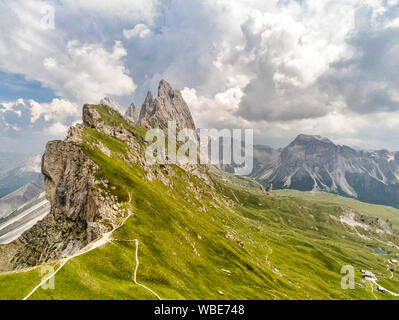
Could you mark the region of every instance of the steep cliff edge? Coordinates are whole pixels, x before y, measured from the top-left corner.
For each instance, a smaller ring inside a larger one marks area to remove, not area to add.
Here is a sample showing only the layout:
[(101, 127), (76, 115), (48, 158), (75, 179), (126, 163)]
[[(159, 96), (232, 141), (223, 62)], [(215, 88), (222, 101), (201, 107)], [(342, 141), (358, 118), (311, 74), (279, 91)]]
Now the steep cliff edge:
[[(145, 158), (145, 151), (148, 144), (145, 140), (145, 128), (124, 117), (115, 108), (105, 105), (87, 105), (83, 107), (82, 124), (71, 127), (65, 141), (52, 141), (48, 143), (42, 160), (42, 172), (45, 177), (46, 198), (51, 202), (51, 213), (39, 222), (14, 242), (0, 247), (0, 272), (32, 266), (72, 255), (103, 234), (117, 228), (133, 211), (133, 206), (130, 200), (131, 195), (126, 190), (130, 180), (122, 174), (121, 168), (138, 171), (144, 180), (150, 183), (157, 181), (168, 187), (176, 187), (175, 183), (178, 172), (183, 171), (187, 174), (183, 188), (195, 194), (194, 199), (200, 199), (202, 194), (207, 194), (220, 203), (227, 206), (231, 205), (228, 201), (214, 193), (212, 183), (205, 166), (188, 165), (180, 167), (173, 165), (149, 165)], [(177, 120), (178, 126), (187, 126), (195, 128), (189, 109), (179, 93), (172, 88), (163, 80), (159, 87), (159, 97), (153, 100), (156, 112), (143, 117), (155, 126), (167, 124), (166, 120)], [(201, 188), (193, 184), (187, 176), (194, 176), (204, 183)], [(207, 210), (199, 203), (194, 206), (201, 212)], [(111, 158), (113, 162), (111, 167), (108, 162)]]
[[(51, 213), (35, 225), (18, 239), (8, 245), (0, 246), (0, 271), (4, 271), (32, 266), (49, 261), (69, 256), (81, 249), (104, 233), (110, 231), (121, 223), (117, 218), (125, 217), (130, 214), (129, 210), (122, 210), (114, 204), (118, 200), (106, 191), (107, 182), (95, 177), (100, 168), (93, 160), (88, 157), (79, 144), (84, 140), (84, 126), (71, 127), (65, 141), (52, 141), (47, 144), (42, 160), (42, 172), (45, 178), (44, 180), (46, 195), (51, 204)], [(86, 126), (97, 126), (106, 131), (115, 131), (114, 135), (121, 135), (121, 130), (112, 129), (96, 119), (97, 113), (86, 105), (83, 109), (83, 121)], [(104, 188), (98, 188), (100, 184)]]

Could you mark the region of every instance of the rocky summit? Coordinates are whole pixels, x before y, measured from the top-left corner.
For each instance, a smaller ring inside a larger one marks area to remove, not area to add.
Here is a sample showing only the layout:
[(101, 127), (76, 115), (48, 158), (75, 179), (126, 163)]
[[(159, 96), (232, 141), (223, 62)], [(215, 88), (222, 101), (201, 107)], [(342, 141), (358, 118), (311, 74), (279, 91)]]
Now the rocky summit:
[[(88, 149), (96, 148), (110, 158), (113, 152), (95, 135), (105, 135), (124, 143), (130, 151), (120, 154), (125, 161), (138, 164), (145, 172), (145, 179), (161, 181), (165, 185), (172, 186), (173, 184), (157, 167), (148, 165), (144, 156), (146, 144), (143, 135), (144, 130), (121, 115), (122, 109), (113, 99), (105, 98), (100, 105), (84, 105), (82, 115), (83, 125), (79, 124), (70, 128), (67, 137), (64, 141), (52, 141), (47, 144), (42, 160), (41, 170), (44, 177), (46, 196), (51, 205), (50, 213), (15, 241), (5, 246), (0, 246), (0, 270), (18, 269), (66, 257), (78, 251), (103, 234), (112, 230), (119, 226), (122, 220), (131, 214), (130, 209), (120, 207), (118, 197), (109, 190), (109, 180), (99, 176), (102, 167), (91, 158)], [(142, 123), (156, 125), (167, 124), (167, 121), (176, 119), (179, 126), (189, 125), (194, 128), (193, 120), (186, 104), (178, 91), (173, 90), (167, 82), (161, 81), (159, 88), (159, 96), (150, 102), (155, 112), (143, 114)], [(212, 185), (203, 169), (191, 167), (185, 169)], [(173, 171), (169, 166), (163, 166), (169, 174)], [(184, 118), (184, 112), (188, 113)]]
[(139, 123), (146, 128), (157, 127), (162, 128), (166, 128), (168, 124), (168, 121), (176, 121), (176, 126), (177, 130), (186, 129), (191, 129), (195, 130), (195, 125), (189, 109), (179, 90), (174, 90), (166, 80), (162, 80), (159, 85), (158, 90), (158, 96), (154, 98), (149, 91), (140, 112)]

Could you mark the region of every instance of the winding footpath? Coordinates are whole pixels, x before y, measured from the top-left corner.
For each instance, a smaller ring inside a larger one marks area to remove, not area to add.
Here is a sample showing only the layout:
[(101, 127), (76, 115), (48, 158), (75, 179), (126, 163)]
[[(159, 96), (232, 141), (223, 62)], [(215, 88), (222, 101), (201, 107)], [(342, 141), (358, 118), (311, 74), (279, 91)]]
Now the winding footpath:
[(110, 237), (113, 231), (110, 232), (105, 234), (98, 240), (90, 244), (85, 248), (81, 251), (75, 254), (64, 259), (60, 260), (60, 265), (58, 269), (53, 273), (46, 277), (22, 300), (27, 300), (35, 291), (57, 274), (68, 261), (76, 257), (80, 256), (93, 250), (109, 242), (110, 241)]
[[(60, 260), (60, 265), (57, 270), (43, 279), (23, 300), (29, 299), (32, 295), (34, 293), (44, 284), (56, 275), (63, 267), (69, 260), (87, 253), (108, 243), (112, 241), (131, 242), (135, 242), (136, 246), (136, 250), (135, 254), (136, 264), (133, 276), (133, 281), (136, 285), (140, 286), (155, 296), (158, 300), (162, 300), (160, 296), (155, 292), (146, 286), (138, 282), (137, 281), (137, 273), (139, 265), (138, 253), (139, 243), (139, 239), (128, 240), (124, 240), (112, 239), (112, 235), (114, 231), (118, 229), (119, 227), (105, 234), (103, 234), (101, 238), (91, 243), (76, 254)], [(128, 215), (124, 220), (120, 227), (124, 225), (127, 220), (131, 215)], [(131, 198), (131, 195), (128, 196)], [(129, 202), (131, 201), (129, 198)]]
[(135, 242), (136, 246), (136, 250), (135, 254), (136, 264), (133, 276), (133, 281), (136, 285), (140, 286), (148, 291), (155, 296), (159, 301), (163, 299), (155, 292), (146, 286), (142, 284), (137, 281), (137, 273), (139, 265), (138, 253), (139, 243), (139, 239), (129, 240), (120, 240), (111, 238), (112, 232), (108, 232), (110, 233), (104, 234), (102, 238), (94, 242), (81, 251), (76, 254), (64, 259), (60, 260), (60, 265), (58, 269), (54, 272), (42, 280), (23, 300), (26, 300), (30, 298), (34, 292), (38, 289), (45, 283), (55, 276), (63, 267), (68, 261), (76, 257), (80, 256), (93, 250), (111, 241)]
[[(369, 282), (371, 286), (373, 296), (378, 300), (374, 293), (374, 289), (373, 284), (378, 288), (378, 287), (383, 289), (384, 291), (385, 292), (395, 297), (399, 297), (399, 294), (391, 291), (382, 286), (378, 284), (377, 279), (368, 279)], [(392, 273), (391, 274), (391, 276), (387, 279), (393, 279), (394, 275), (392, 271), (391, 272), (388, 264), (387, 266), (387, 270)]]
[(384, 289), (386, 293), (388, 293), (393, 296), (398, 297), (399, 295), (399, 294), (398, 294), (387, 289), (381, 286), (377, 283), (377, 280), (370, 279), (369, 281), (375, 284), (376, 286)]

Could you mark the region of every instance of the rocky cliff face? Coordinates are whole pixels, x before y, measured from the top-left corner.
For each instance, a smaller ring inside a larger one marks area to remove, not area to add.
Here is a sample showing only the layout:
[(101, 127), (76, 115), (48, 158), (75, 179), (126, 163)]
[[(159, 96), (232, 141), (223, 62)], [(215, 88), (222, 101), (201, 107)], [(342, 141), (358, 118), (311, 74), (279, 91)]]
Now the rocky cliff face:
[(157, 127), (162, 128), (166, 128), (168, 124), (168, 121), (176, 121), (177, 130), (186, 129), (191, 129), (195, 130), (195, 125), (188, 107), (182, 96), (180, 91), (174, 89), (164, 80), (162, 80), (159, 85), (158, 90), (158, 96), (154, 98), (150, 92), (148, 94), (140, 112), (139, 121), (141, 125), (147, 128), (152, 128)]
[[(78, 144), (83, 138), (84, 125), (70, 128), (66, 141), (52, 141), (47, 144), (42, 160), (42, 171), (47, 199), (51, 204), (51, 211), (43, 220), (39, 222), (15, 241), (5, 246), (0, 246), (0, 271), (9, 270), (31, 266), (71, 255), (84, 247), (90, 242), (106, 232), (110, 231), (118, 225), (118, 218), (131, 214), (115, 205), (116, 199), (103, 189), (99, 189), (97, 185), (102, 184), (106, 186), (107, 182), (95, 177), (100, 167), (88, 157)], [(92, 125), (101, 127), (100, 122), (94, 118), (99, 115), (90, 111), (88, 106), (85, 106), (83, 112), (83, 121), (86, 126)]]
[(272, 183), (275, 188), (290, 188), (304, 191), (319, 190), (356, 198), (366, 202), (390, 205), (399, 208), (399, 157), (398, 153), (386, 151), (377, 151), (373, 152), (357, 151), (349, 147), (336, 145), (328, 139), (318, 136), (300, 135), (286, 147), (280, 150), (274, 150), (270, 148), (255, 148), (255, 169), (252, 176), (265, 184)]
[(134, 103), (132, 103), (127, 110), (125, 114), (125, 117), (134, 122), (138, 124), (139, 124), (140, 110), (140, 108)]
[(56, 216), (62, 215), (74, 221), (81, 220), (90, 223), (96, 220), (99, 207), (95, 200), (94, 181), (93, 176), (99, 167), (89, 158), (84, 153), (78, 146), (67, 142), (59, 141), (52, 141), (47, 144), (42, 163), (42, 172), (45, 178), (45, 189), (47, 198), (52, 204), (52, 214)]

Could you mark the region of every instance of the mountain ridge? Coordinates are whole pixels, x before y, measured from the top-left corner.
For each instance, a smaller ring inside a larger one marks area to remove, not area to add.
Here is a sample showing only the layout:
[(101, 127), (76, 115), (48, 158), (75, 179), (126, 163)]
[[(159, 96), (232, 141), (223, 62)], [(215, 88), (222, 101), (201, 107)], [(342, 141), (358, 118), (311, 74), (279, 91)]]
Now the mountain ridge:
[[(46, 195), (51, 205), (50, 213), (16, 240), (0, 248), (0, 252), (7, 252), (7, 259), (0, 260), (0, 271), (31, 266), (69, 256), (80, 250), (94, 240), (116, 228), (131, 214), (131, 206), (127, 205), (130, 195), (123, 193), (123, 185), (114, 190), (109, 184), (112, 177), (104, 178), (99, 174), (104, 168), (94, 161), (93, 150), (98, 150), (108, 158), (113, 156), (138, 166), (144, 171), (144, 179), (150, 181), (159, 181), (166, 186), (174, 186), (168, 175), (175, 175), (172, 165), (148, 165), (145, 155), (145, 148), (149, 143), (144, 140), (145, 129), (125, 117), (115, 105), (109, 106), (111, 100), (107, 99), (102, 105), (84, 105), (82, 111), (83, 124), (77, 124), (69, 128), (68, 135), (64, 141), (48, 141), (42, 160), (42, 170)], [(180, 110), (190, 111), (179, 92), (172, 89), (166, 81), (160, 81), (158, 97), (151, 101), (155, 110), (144, 119), (143, 126), (156, 125), (167, 125), (167, 121), (176, 119), (178, 128), (187, 123), (195, 127), (191, 117), (184, 118), (185, 114), (175, 114)], [(189, 174), (205, 180), (208, 188), (213, 189), (212, 182), (205, 172), (206, 167), (186, 165), (181, 167)], [(225, 200), (214, 194), (214, 198), (227, 205)], [(199, 210), (206, 210), (200, 206)]]
[[(305, 191), (318, 190), (356, 198), (363, 201), (372, 203), (389, 205), (399, 208), (399, 203), (396, 199), (399, 195), (399, 153), (385, 150), (375, 151), (359, 151), (345, 145), (341, 146), (324, 137), (300, 134), (289, 144), (281, 149), (271, 151), (267, 154), (262, 155), (255, 152), (255, 159), (256, 167), (251, 176), (264, 184), (270, 184), (279, 189), (290, 188)], [(255, 150), (261, 148), (255, 146)]]

